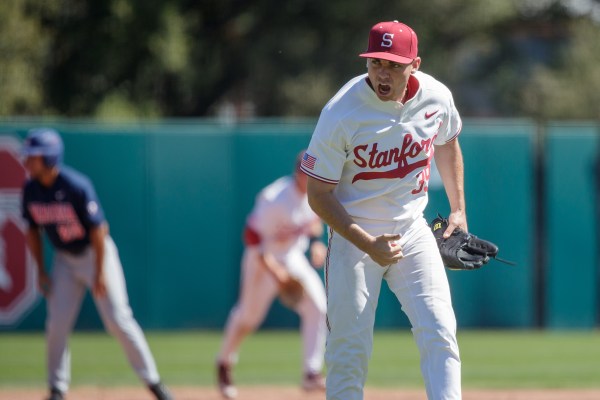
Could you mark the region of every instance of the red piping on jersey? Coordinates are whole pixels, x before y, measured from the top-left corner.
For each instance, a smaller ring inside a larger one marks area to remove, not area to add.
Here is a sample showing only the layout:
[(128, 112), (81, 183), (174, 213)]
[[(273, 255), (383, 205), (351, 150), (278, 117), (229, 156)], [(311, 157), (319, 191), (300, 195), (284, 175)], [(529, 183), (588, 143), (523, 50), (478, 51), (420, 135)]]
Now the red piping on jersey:
[(338, 184), (339, 180), (332, 180), (322, 177), (311, 172), (301, 166), (301, 170), (306, 174), (311, 177), (323, 182), (330, 184)]
[[(328, 242), (326, 259), (325, 264), (325, 272), (324, 276), (325, 280), (325, 289), (326, 299), (328, 303), (328, 288), (329, 278), (328, 274), (329, 270), (330, 255), (331, 251), (332, 241), (334, 233), (333, 229), (329, 226), (329, 238)], [(328, 316), (326, 313), (326, 325), (329, 332), (331, 332), (331, 327), (329, 319), (328, 320)]]
[(402, 100), (403, 104), (414, 97), (418, 91), (420, 86), (418, 79), (411, 74), (409, 77), (407, 84), (406, 92)]
[(257, 245), (261, 243), (261, 237), (258, 232), (246, 225), (243, 234), (243, 239), (244, 243), (246, 246), (250, 246)]
[(446, 143), (448, 143), (458, 137), (462, 130), (462, 120), (460, 125), (457, 131), (450, 139), (446, 140)]

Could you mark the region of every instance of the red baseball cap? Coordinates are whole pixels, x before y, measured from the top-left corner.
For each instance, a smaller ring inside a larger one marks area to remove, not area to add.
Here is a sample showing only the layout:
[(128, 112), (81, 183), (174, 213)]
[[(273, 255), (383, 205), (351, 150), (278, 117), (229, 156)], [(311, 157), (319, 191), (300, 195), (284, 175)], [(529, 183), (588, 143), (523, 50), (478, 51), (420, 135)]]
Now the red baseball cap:
[(368, 48), (366, 52), (359, 55), (361, 57), (382, 59), (402, 64), (409, 64), (417, 57), (418, 49), (418, 43), (417, 36), (413, 29), (406, 25), (397, 21), (391, 21), (389, 22), (382, 22), (378, 23), (371, 28), (369, 36)]

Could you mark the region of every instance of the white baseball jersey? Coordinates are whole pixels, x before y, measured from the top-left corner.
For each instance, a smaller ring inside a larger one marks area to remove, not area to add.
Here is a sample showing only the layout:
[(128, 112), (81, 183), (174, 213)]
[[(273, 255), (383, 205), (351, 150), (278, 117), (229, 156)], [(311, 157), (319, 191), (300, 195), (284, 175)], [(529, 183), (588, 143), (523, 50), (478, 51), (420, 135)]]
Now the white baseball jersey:
[(310, 176), (327, 183), (337, 184), (334, 194), (351, 216), (384, 221), (413, 221), (421, 217), (427, 203), (427, 188), (434, 146), (446, 143), (457, 137), (463, 125), (449, 89), (431, 76), (421, 72), (410, 75), (407, 90), (407, 99), (404, 103), (380, 100), (367, 82), (367, 74), (356, 77), (347, 83), (324, 107), (301, 165), (302, 170)]
[(260, 326), (279, 290), (276, 280), (266, 270), (261, 259), (261, 253), (266, 252), (273, 254), (290, 275), (300, 280), (306, 293), (301, 302), (294, 310), (301, 318), (303, 349), (303, 367), (305, 373), (319, 373), (323, 365), (326, 326), (325, 322), (326, 304), (325, 290), (321, 279), (306, 257), (305, 252), (308, 248), (310, 229), (311, 225), (320, 220), (309, 206), (306, 193), (301, 193), (296, 187), (295, 179), (291, 177), (282, 177), (264, 188), (256, 197), (254, 207), (247, 219), (245, 235), (246, 246), (242, 260), (242, 279), (240, 296), (227, 321), (224, 338), (218, 357), (219, 362), (232, 365), (236, 362), (238, 350), (245, 336)]
[(257, 241), (249, 244), (259, 244), (264, 251), (270, 252), (277, 257), (283, 257), (295, 249), (303, 252), (307, 250), (308, 242), (307, 237), (310, 233), (310, 227), (319, 217), (313, 212), (308, 203), (307, 195), (299, 192), (295, 185), (294, 178), (285, 176), (277, 180), (263, 189), (257, 196), (254, 207), (247, 220), (247, 225), (249, 229), (258, 235)]

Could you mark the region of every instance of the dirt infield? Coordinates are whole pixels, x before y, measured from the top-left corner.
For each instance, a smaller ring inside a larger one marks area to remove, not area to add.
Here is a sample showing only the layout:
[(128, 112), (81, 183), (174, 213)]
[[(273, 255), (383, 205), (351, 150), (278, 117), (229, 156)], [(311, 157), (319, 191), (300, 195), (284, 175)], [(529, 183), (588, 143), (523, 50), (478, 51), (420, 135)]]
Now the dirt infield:
[[(462, 400), (596, 400), (600, 399), (600, 389), (587, 389), (583, 390), (569, 389), (525, 389), (521, 390), (465, 390)], [(149, 400), (153, 397), (141, 387), (120, 387), (116, 388), (96, 387), (75, 387), (68, 393), (67, 400)], [(240, 387), (238, 400), (325, 400), (324, 393), (306, 393), (297, 388), (273, 386)], [(421, 390), (393, 389), (381, 389), (367, 388), (364, 400), (427, 400), (425, 395)], [(223, 400), (214, 388), (188, 387), (175, 387), (171, 389), (177, 400)], [(42, 389), (14, 389), (0, 388), (0, 400), (42, 400), (46, 394)]]

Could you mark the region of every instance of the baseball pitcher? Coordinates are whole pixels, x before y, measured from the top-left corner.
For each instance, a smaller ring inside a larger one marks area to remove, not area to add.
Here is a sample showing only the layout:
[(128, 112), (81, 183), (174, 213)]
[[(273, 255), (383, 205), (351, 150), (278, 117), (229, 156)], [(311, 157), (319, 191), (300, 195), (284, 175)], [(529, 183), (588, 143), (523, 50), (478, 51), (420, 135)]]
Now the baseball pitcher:
[(328, 262), (325, 267), (327, 294), (328, 337), (325, 357), (328, 371), (326, 394), (328, 400), (362, 400), (372, 344), (374, 321), (382, 280), (386, 280), (408, 317), (421, 357), (421, 369), (428, 398), (434, 400), (461, 399), (461, 373), (459, 351), (456, 338), (456, 322), (447, 278), (435, 239), (423, 215), (426, 204), (431, 161), (434, 156), (452, 209), (444, 236), (448, 236), (457, 227), (467, 231), (463, 183), (463, 163), (458, 137), (462, 125), (449, 89), (431, 76), (419, 71), (421, 60), (418, 56), (416, 32), (402, 22), (378, 22), (370, 31), (367, 51), (359, 55), (367, 60), (367, 73), (351, 80), (324, 106), (301, 167), (309, 176), (308, 195), (310, 206), (330, 227)]

